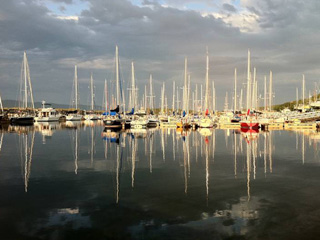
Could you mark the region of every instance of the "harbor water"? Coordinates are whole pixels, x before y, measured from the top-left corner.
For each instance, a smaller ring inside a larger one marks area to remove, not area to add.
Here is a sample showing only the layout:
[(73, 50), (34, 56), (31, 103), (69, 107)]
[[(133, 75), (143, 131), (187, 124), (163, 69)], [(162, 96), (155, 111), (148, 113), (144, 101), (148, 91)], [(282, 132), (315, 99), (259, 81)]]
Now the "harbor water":
[(103, 122), (36, 123), (32, 126), (0, 126), (0, 239), (221, 239), (318, 239), (320, 232), (320, 159), (319, 155), (320, 143), (320, 133), (311, 130), (289, 131), (256, 131), (242, 132), (238, 130), (206, 129), (183, 131), (178, 131), (174, 128), (135, 129), (117, 132), (104, 131)]

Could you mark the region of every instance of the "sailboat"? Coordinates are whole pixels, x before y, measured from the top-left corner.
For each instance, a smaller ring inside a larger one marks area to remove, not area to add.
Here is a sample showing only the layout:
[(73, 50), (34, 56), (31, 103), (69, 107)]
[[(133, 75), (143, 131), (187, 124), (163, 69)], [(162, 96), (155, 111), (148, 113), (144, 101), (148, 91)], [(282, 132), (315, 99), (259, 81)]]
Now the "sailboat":
[(134, 64), (132, 61), (132, 76), (131, 93), (131, 97), (132, 111), (130, 112), (134, 113), (130, 122), (130, 127), (133, 128), (146, 128), (148, 123), (148, 119), (147, 119), (145, 109), (141, 109), (135, 113), (136, 103), (137, 98), (136, 95), (137, 87), (136, 89), (135, 78), (134, 68)]
[(78, 121), (82, 120), (82, 115), (78, 114), (78, 99), (79, 101), (78, 94), (78, 86), (77, 69), (77, 65), (75, 65), (74, 80), (74, 90), (75, 96), (74, 94), (75, 111), (71, 112), (66, 116), (66, 120), (69, 121)]
[(153, 74), (150, 74), (149, 85), (150, 85), (149, 94), (149, 111), (148, 122), (147, 127), (149, 128), (156, 127), (160, 125), (160, 121), (153, 115), (154, 102), (153, 98), (155, 97), (153, 93), (152, 75)]
[[(30, 71), (26, 53), (25, 51), (24, 54), (21, 69), (21, 83), (20, 88), (21, 92), (20, 92), (22, 99), (22, 106), (17, 114), (14, 115), (10, 120), (12, 124), (25, 125), (32, 125), (34, 121), (34, 105), (32, 89), (31, 81), (30, 76)], [(30, 95), (31, 105), (31, 109), (28, 109), (28, 95)], [(18, 102), (21, 103), (21, 101)]]
[(199, 123), (199, 127), (202, 128), (212, 128), (214, 125), (214, 123), (212, 119), (208, 116), (209, 110), (209, 56), (208, 49), (207, 47), (206, 58), (206, 85), (205, 102), (205, 110), (204, 117), (200, 119)]
[[(187, 70), (187, 58), (185, 58), (185, 63), (184, 78), (183, 97), (183, 115), (179, 122), (176, 123), (177, 128), (183, 129), (187, 129), (191, 128), (191, 125), (188, 120), (189, 108), (189, 91), (190, 87), (188, 87), (188, 77), (190, 77), (190, 75), (188, 75)], [(189, 86), (190, 84), (190, 78), (189, 79)]]
[(240, 123), (241, 129), (254, 130), (260, 129), (259, 128), (259, 123), (256, 118), (252, 115), (250, 110), (252, 106), (252, 95), (253, 93), (251, 87), (251, 75), (250, 56), (250, 50), (248, 50), (248, 60), (247, 79), (247, 107), (248, 111), (247, 112), (247, 116), (245, 120), (240, 121)]
[(116, 64), (116, 108), (110, 111), (109, 116), (105, 119), (103, 120), (105, 125), (105, 128), (112, 129), (121, 129), (124, 124), (125, 126), (125, 119), (121, 119), (119, 112), (120, 110), (121, 93), (120, 84), (120, 80), (119, 61), (118, 50), (118, 46), (116, 46), (115, 62)]
[(84, 116), (85, 120), (93, 121), (94, 120), (98, 120), (98, 116), (95, 114), (94, 113), (94, 106), (95, 98), (94, 87), (92, 74), (91, 73), (90, 82), (90, 111)]

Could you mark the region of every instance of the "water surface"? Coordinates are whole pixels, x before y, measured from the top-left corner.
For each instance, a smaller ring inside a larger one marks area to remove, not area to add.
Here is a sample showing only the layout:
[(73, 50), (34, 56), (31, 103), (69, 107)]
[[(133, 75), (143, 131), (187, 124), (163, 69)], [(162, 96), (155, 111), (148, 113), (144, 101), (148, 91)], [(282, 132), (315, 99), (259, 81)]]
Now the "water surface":
[(320, 197), (319, 193), (320, 179), (319, 150), (320, 134), (313, 131), (276, 131), (253, 133), (245, 133), (234, 130), (223, 130), (219, 129), (182, 132), (171, 129), (133, 130), (119, 133), (105, 132), (102, 124), (98, 122), (81, 122), (83, 123), (37, 124), (31, 127), (2, 126), (0, 133), (0, 239), (267, 239), (318, 239), (320, 232)]

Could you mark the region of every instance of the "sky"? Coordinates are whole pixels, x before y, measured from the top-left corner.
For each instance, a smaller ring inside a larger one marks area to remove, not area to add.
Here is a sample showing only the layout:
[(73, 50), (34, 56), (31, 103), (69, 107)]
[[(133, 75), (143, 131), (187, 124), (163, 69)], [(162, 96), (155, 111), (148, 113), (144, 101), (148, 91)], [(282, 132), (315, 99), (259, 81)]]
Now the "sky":
[(89, 104), (89, 81), (91, 72), (95, 81), (96, 105), (102, 105), (103, 86), (105, 78), (110, 84), (114, 82), (114, 65), (115, 45), (119, 46), (121, 74), (125, 87), (129, 85), (131, 77), (131, 62), (134, 61), (136, 78), (140, 97), (149, 79), (149, 74), (153, 75), (155, 94), (159, 107), (160, 89), (164, 81), (166, 85), (166, 95), (171, 106), (173, 80), (179, 87), (183, 86), (184, 58), (188, 56), (188, 71), (191, 77), (191, 90), (195, 89), (195, 85), (205, 84), (205, 76), (206, 46), (209, 50), (210, 62), (209, 79), (215, 82), (218, 109), (223, 109), (226, 92), (230, 95), (229, 102), (233, 93), (234, 69), (238, 70), (238, 89), (245, 88), (247, 63), (247, 52), (250, 48), (252, 59), (252, 66), (257, 68), (257, 78), (260, 92), (263, 96), (264, 77), (272, 70), (273, 76), (275, 104), (296, 99), (296, 87), (301, 95), (302, 74), (305, 74), (307, 91), (314, 91), (319, 82), (320, 35), (318, 23), (320, 22), (320, 2), (316, 0), (215, 0), (85, 0), (0, 0), (0, 93), (3, 99), (16, 99), (19, 92), (20, 73), (23, 51), (27, 52), (35, 101), (43, 101), (69, 104), (72, 90), (74, 65), (78, 65), (81, 104)]

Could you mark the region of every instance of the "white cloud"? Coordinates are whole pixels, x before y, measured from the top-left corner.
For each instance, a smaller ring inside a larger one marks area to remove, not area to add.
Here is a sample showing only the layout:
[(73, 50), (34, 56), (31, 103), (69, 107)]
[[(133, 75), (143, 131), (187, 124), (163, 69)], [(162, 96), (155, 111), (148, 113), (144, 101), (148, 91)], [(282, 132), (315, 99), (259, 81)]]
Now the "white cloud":
[(59, 15), (61, 16), (56, 16), (57, 19), (63, 20), (67, 20), (78, 21), (79, 19), (79, 17), (77, 16), (63, 16)]

